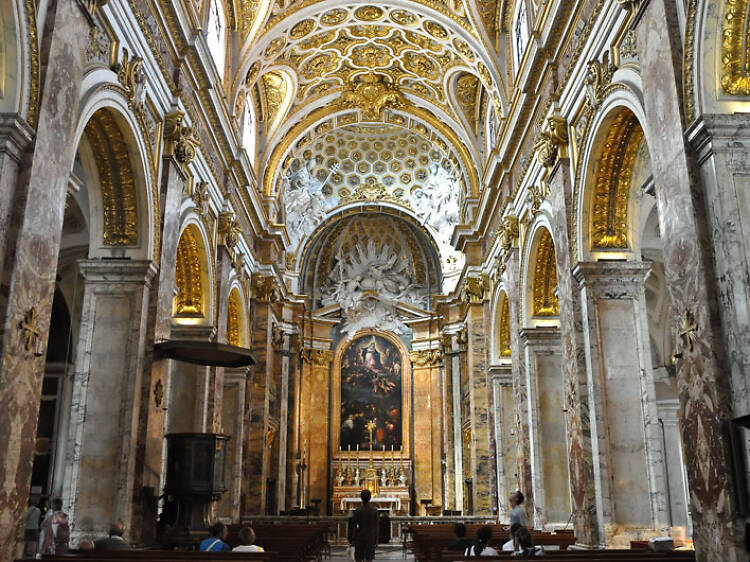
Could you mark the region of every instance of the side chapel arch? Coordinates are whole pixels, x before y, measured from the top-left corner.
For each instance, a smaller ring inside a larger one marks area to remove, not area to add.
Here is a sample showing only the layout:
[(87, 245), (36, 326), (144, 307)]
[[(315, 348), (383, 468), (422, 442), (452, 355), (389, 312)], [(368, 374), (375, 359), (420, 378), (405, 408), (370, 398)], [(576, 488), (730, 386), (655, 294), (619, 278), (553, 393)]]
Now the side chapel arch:
[(247, 347), (247, 327), (246, 310), (242, 293), (238, 285), (234, 285), (231, 290), (227, 302), (227, 342), (232, 345), (240, 347)]
[(530, 232), (522, 269), (523, 297), (520, 310), (523, 311), (523, 326), (533, 326), (539, 322), (546, 324), (552, 320), (556, 321), (560, 309), (556, 292), (557, 286), (555, 245), (548, 225), (546, 221), (539, 221)]
[(118, 248), (133, 257), (150, 258), (154, 248), (155, 212), (150, 175), (144, 153), (147, 149), (143, 144), (127, 111), (120, 103), (108, 103), (114, 100), (94, 99), (84, 108), (76, 135), (78, 146), (72, 168), (73, 174), (85, 193), (78, 195), (85, 200), (89, 217), (90, 235), (90, 254), (93, 258), (101, 254), (109, 255), (113, 249)]
[(190, 223), (183, 230), (178, 244), (175, 274), (175, 283), (176, 293), (173, 303), (173, 316), (178, 323), (199, 324), (210, 322), (212, 318), (212, 286), (210, 270), (210, 262), (205, 235), (195, 223)]

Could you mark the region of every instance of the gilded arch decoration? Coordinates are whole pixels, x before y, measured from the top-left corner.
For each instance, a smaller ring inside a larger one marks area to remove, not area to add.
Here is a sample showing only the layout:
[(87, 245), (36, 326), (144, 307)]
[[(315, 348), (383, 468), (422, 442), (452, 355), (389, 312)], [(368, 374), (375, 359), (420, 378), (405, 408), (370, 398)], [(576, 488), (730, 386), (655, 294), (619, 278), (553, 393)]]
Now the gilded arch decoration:
[(627, 109), (622, 109), (611, 124), (608, 130), (604, 141), (592, 197), (591, 228), (591, 248), (628, 248), (628, 211), (632, 174), (639, 147), (644, 135), (643, 131), (635, 115)]
[(501, 358), (508, 358), (511, 356), (510, 341), (510, 324), (509, 301), (506, 291), (501, 291), (500, 296), (501, 302), (499, 315), (498, 338), (498, 356)]
[(532, 289), (533, 294), (532, 315), (542, 317), (557, 316), (559, 312), (559, 304), (556, 292), (557, 285), (556, 266), (556, 257), (554, 244), (551, 233), (544, 227), (539, 235), (536, 251)]
[(103, 241), (104, 246), (127, 245), (136, 245), (138, 241), (138, 216), (136, 187), (127, 144), (123, 134), (110, 109), (100, 109), (95, 112), (86, 126), (85, 133), (91, 145), (96, 162), (96, 166), (99, 177), (103, 209)]
[(227, 340), (229, 344), (241, 347), (245, 346), (245, 316), (243, 308), (243, 302), (237, 287), (234, 287), (230, 292), (227, 304)]
[(173, 312), (174, 316), (204, 318), (207, 311), (206, 307), (207, 301), (204, 294), (206, 289), (205, 282), (207, 262), (201, 235), (196, 226), (192, 224), (185, 228), (178, 243), (175, 276), (175, 283), (177, 291), (174, 301)]
[(750, 94), (750, 25), (750, 3), (746, 0), (726, 0), (723, 19), (721, 49), (721, 87), (725, 94), (746, 96)]

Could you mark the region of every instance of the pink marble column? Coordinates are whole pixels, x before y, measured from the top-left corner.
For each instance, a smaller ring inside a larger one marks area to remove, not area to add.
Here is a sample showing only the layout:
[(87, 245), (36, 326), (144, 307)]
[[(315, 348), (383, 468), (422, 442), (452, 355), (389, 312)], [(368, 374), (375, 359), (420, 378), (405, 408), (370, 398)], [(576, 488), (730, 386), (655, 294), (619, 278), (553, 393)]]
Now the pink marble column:
[(682, 48), (674, 3), (666, 0), (651, 0), (644, 7), (636, 26), (641, 65), (648, 142), (655, 184), (673, 329), (677, 335), (680, 358), (676, 363), (683, 440), (687, 462), (697, 561), (731, 561), (747, 559), (741, 531), (745, 519), (733, 516), (735, 504), (726, 444), (723, 437), (723, 422), (733, 416), (727, 353), (720, 331), (720, 318), (716, 301), (718, 293), (706, 214), (706, 203), (695, 160), (684, 139), (681, 70), (674, 62), (682, 59)]
[(6, 259), (0, 277), (0, 432), (5, 438), (4, 453), (0, 459), (0, 561), (12, 560), (21, 536), (29, 483), (45, 353), (69, 172), (75, 151), (74, 134), (82, 80), (83, 54), (88, 38), (89, 24), (77, 2), (58, 2), (54, 8), (54, 24), (47, 41), (49, 53), (42, 87), (33, 157), (30, 164), (19, 177), (12, 200), (3, 199), (0, 217), (11, 217), (3, 237), (4, 255), (14, 255), (12, 260)]

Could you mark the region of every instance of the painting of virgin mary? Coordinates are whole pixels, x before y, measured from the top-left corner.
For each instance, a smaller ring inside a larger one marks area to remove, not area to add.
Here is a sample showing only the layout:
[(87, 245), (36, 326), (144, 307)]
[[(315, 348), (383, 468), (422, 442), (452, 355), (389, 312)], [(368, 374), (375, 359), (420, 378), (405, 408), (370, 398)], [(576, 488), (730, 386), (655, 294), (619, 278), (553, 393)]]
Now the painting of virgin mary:
[(342, 354), (341, 375), (341, 415), (340, 442), (342, 449), (370, 450), (370, 436), (366, 426), (372, 421), (375, 425), (372, 441), (374, 450), (391, 449), (400, 450), (402, 441), (402, 421), (401, 417), (402, 407), (402, 358), (397, 348), (385, 338), (375, 335), (369, 335), (356, 338)]

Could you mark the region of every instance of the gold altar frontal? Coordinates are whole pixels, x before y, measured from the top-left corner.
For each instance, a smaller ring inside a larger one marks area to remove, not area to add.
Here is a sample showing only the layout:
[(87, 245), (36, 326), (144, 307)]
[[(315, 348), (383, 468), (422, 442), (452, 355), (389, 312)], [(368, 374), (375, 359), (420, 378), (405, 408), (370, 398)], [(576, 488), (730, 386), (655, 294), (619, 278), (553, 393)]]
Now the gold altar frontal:
[(354, 465), (351, 457), (334, 460), (334, 479), (331, 500), (331, 514), (345, 514), (361, 505), (360, 493), (365, 489), (369, 490), (372, 495), (371, 503), (380, 510), (389, 510), (394, 515), (410, 515), (410, 495), (407, 472), (404, 468), (404, 460), (388, 459), (382, 458), (377, 469), (371, 458), (365, 462), (365, 467), (360, 470), (359, 458)]

